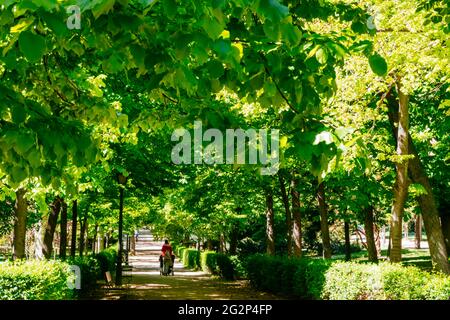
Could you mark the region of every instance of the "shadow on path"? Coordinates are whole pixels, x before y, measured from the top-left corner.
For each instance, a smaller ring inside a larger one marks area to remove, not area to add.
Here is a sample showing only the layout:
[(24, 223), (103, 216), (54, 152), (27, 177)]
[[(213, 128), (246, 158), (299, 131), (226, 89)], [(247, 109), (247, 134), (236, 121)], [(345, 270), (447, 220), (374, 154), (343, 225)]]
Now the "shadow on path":
[(113, 290), (103, 295), (100, 299), (120, 299), (171, 300), (228, 300), (233, 299), (238, 300), (255, 300), (280, 299), (280, 297), (258, 291), (250, 287), (248, 281), (243, 280), (235, 281), (226, 281), (214, 278), (210, 275), (201, 271), (194, 271), (184, 268), (179, 259), (175, 259), (174, 272), (174, 276), (161, 276), (159, 269), (159, 256), (162, 245), (162, 243), (154, 241), (151, 235), (148, 231), (143, 231), (140, 235), (136, 247), (136, 256), (129, 256), (129, 262), (132, 267), (132, 277), (129, 283), (124, 290)]

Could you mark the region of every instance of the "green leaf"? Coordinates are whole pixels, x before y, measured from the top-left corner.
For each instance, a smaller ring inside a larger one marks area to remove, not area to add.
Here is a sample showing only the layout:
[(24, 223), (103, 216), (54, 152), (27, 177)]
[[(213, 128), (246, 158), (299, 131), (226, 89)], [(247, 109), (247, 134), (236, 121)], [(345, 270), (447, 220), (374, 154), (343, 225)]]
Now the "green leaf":
[(92, 12), (95, 18), (96, 19), (102, 15), (107, 13), (113, 9), (115, 2), (115, 0), (96, 0), (98, 1), (93, 1), (97, 4), (92, 8)]
[(380, 76), (382, 76), (386, 75), (388, 68), (387, 64), (384, 58), (378, 54), (376, 53), (369, 57), (369, 63), (371, 68), (374, 73)]
[(30, 31), (27, 31), (20, 34), (19, 40), (19, 44), (20, 50), (24, 55), (30, 62), (36, 62), (40, 61), (45, 52), (46, 47), (45, 44), (45, 38), (39, 35), (35, 34)]
[(16, 104), (15, 105), (11, 107), (11, 113), (12, 119), (14, 123), (19, 124), (25, 122), (27, 114), (24, 105)]
[(35, 144), (35, 140), (32, 134), (26, 133), (21, 133), (17, 136), (16, 140), (16, 144), (15, 142), (14, 148), (18, 154), (24, 155), (27, 151), (31, 149), (31, 147)]
[(289, 8), (281, 4), (278, 0), (260, 0), (257, 12), (265, 18), (273, 22), (278, 22), (287, 17), (289, 13)]
[(23, 169), (21, 166), (16, 165), (12, 168), (11, 173), (11, 178), (13, 183), (18, 184), (27, 178), (27, 173), (24, 167)]
[(10, 32), (13, 33), (20, 33), (26, 30), (34, 21), (34, 17), (26, 17), (28, 18), (21, 19), (19, 23), (14, 26), (10, 28)]
[(169, 19), (173, 19), (176, 15), (177, 11), (177, 4), (175, 0), (163, 0), (162, 3), (163, 8), (164, 12)]
[(327, 48), (322, 47), (318, 49), (315, 54), (317, 61), (321, 64), (325, 64), (327, 61), (328, 57), (328, 53), (326, 49)]
[(217, 79), (221, 77), (224, 73), (224, 69), (223, 64), (219, 61), (215, 60), (211, 60), (211, 61), (207, 63), (207, 68), (209, 72), (209, 74), (212, 78)]
[(217, 39), (222, 33), (225, 28), (225, 25), (220, 23), (215, 17), (207, 16), (203, 16), (202, 21), (202, 27), (211, 39)]
[(69, 30), (64, 22), (64, 21), (61, 16), (53, 13), (45, 12), (41, 14), (46, 23), (49, 28), (54, 32), (57, 37), (62, 37), (68, 34)]

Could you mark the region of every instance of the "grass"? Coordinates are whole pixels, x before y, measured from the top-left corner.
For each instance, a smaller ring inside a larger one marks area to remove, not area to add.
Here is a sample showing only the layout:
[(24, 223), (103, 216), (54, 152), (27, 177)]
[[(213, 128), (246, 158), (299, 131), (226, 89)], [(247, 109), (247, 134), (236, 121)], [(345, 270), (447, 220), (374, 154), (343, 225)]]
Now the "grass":
[[(428, 270), (428, 271), (432, 269), (431, 257), (428, 249), (402, 249), (402, 264), (406, 266), (416, 266), (424, 270)], [(365, 250), (359, 251), (361, 252), (352, 253), (352, 261), (363, 262), (368, 262), (367, 251)], [(382, 250), (379, 259), (380, 261), (387, 260), (387, 250)], [(345, 260), (345, 255), (342, 254), (333, 256), (333, 260)]]

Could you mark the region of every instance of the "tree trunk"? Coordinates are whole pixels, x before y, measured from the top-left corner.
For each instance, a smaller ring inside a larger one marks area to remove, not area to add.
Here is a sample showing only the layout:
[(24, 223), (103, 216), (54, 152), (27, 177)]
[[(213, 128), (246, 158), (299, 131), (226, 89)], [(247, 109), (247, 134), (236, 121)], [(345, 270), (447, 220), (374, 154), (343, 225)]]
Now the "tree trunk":
[(74, 258), (76, 254), (76, 249), (77, 229), (77, 219), (78, 213), (77, 200), (74, 200), (72, 203), (72, 225), (71, 244), (71, 257)]
[(230, 247), (229, 251), (230, 255), (234, 255), (237, 253), (238, 239), (238, 229), (239, 231), (238, 223), (236, 222), (234, 222), (232, 226), (232, 229), (230, 235)]
[[(396, 179), (394, 187), (394, 199), (392, 209), (390, 240), (391, 241), (390, 262), (401, 262), (402, 236), (402, 231), (404, 208), (408, 193), (408, 175), (407, 177), (408, 160), (403, 160), (396, 163)], [(399, 98), (398, 117), (397, 142), (397, 147), (396, 152), (398, 156), (404, 156), (408, 155), (408, 127), (409, 123), (408, 106), (408, 95), (403, 94), (399, 79), (397, 81), (397, 90)]]
[(207, 249), (209, 250), (213, 250), (213, 243), (211, 239), (208, 239), (207, 242)]
[(27, 208), (27, 202), (25, 198), (24, 198), (26, 191), (25, 189), (20, 189), (16, 191), (16, 199), (14, 208), (15, 214), (14, 232), (13, 247), (13, 259), (21, 259), (25, 258), (25, 252), (26, 230)]
[(350, 234), (350, 225), (348, 221), (345, 221), (344, 224), (345, 243), (345, 259), (346, 261), (350, 261), (351, 259), (351, 253)]
[(44, 259), (43, 252), (42, 227), (42, 220), (39, 220), (37, 224), (34, 228), (34, 238), (35, 242), (34, 247), (34, 255), (36, 259), (40, 260)]
[(220, 235), (219, 252), (221, 253), (225, 253), (226, 251), (225, 237), (223, 233), (220, 234)]
[(291, 188), (292, 208), (293, 228), (292, 226), (293, 244), (293, 253), (295, 257), (302, 257), (302, 230), (300, 204), (300, 197), (298, 189), (298, 178), (293, 178), (291, 182)]
[(373, 207), (369, 206), (365, 211), (364, 227), (365, 231), (366, 241), (368, 253), (368, 259), (371, 263), (372, 262), (378, 263), (377, 250), (374, 233), (374, 222)]
[(332, 253), (329, 233), (328, 216), (325, 198), (324, 182), (322, 181), (318, 186), (317, 193), (317, 197), (320, 216), (321, 232), (322, 243), (323, 249), (323, 256), (326, 260), (332, 257)]
[(98, 226), (98, 224), (95, 225), (93, 240), (92, 241), (92, 251), (95, 255), (97, 248), (96, 250), (97, 242)]
[(66, 257), (67, 239), (67, 204), (63, 199), (62, 202), (61, 218), (60, 229), (60, 258), (64, 261)]
[(288, 194), (287, 194), (284, 180), (279, 171), (278, 175), (282, 200), (285, 210), (286, 227), (287, 231), (286, 233), (287, 247), (287, 252), (288, 256), (292, 256), (292, 221), (290, 208)]
[(422, 234), (422, 220), (420, 215), (416, 215), (415, 220), (415, 247), (416, 249), (420, 249), (421, 248)]
[(86, 215), (80, 223), (80, 232), (79, 251), (80, 251), (79, 254), (81, 256), (83, 256), (85, 248), (85, 235), (87, 227), (87, 213), (86, 211)]
[(57, 196), (51, 205), (50, 214), (48, 218), (48, 222), (45, 231), (43, 246), (43, 254), (46, 259), (50, 259), (53, 249), (53, 243), (54, 235), (56, 228), (58, 218), (61, 208), (61, 199)]
[(450, 218), (448, 215), (444, 215), (441, 219), (442, 221), (442, 230), (446, 248), (448, 256), (449, 254), (450, 256)]
[[(415, 156), (408, 161), (408, 171), (411, 177), (412, 182), (421, 184), (426, 189), (426, 194), (422, 194), (417, 198), (421, 209), (422, 219), (427, 236), (430, 253), (434, 267), (439, 270), (445, 273), (450, 273), (450, 269), (449, 265), (446, 245), (441, 227), (439, 214), (429, 179), (424, 169), (413, 142), (409, 134), (408, 136), (409, 153)], [(397, 138), (397, 129), (394, 124), (398, 116), (398, 112), (392, 111), (388, 113), (390, 122), (394, 137)]]
[(275, 253), (275, 249), (274, 230), (274, 218), (273, 199), (273, 195), (271, 190), (267, 190), (266, 195), (266, 238), (267, 254), (272, 255), (276, 254)]

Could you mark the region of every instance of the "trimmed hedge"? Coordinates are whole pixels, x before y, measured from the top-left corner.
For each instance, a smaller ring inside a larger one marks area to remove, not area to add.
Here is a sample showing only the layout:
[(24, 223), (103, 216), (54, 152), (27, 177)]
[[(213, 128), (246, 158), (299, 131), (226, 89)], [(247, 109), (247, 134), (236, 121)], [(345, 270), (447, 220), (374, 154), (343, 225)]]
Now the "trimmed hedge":
[(90, 255), (90, 256), (77, 257), (67, 259), (67, 263), (71, 265), (76, 265), (80, 267), (81, 277), (81, 291), (85, 291), (95, 287), (97, 283), (97, 279), (101, 279), (102, 275), (99, 262), (94, 256)]
[(201, 253), (201, 262), (200, 264), (203, 271), (211, 273), (227, 280), (233, 280), (235, 276), (234, 266), (232, 261), (229, 256), (225, 255), (226, 254), (217, 253), (213, 251), (206, 251)]
[(71, 271), (67, 263), (56, 261), (42, 261), (34, 260), (32, 261), (23, 261), (2, 263), (0, 270), (0, 300), (51, 300), (70, 299), (73, 295), (73, 290), (69, 289), (68, 285), (68, 281), (72, 282), (74, 279), (74, 275)]
[(405, 267), (397, 264), (381, 263), (379, 265), (369, 264), (348, 263), (337, 262), (327, 273), (323, 294), (323, 298), (345, 300), (349, 299), (362, 300), (372, 299), (375, 300), (385, 299), (392, 300), (446, 300), (450, 299), (450, 277), (444, 275), (439, 273), (429, 273), (412, 266)]
[(117, 256), (117, 247), (115, 246), (103, 250), (96, 255), (96, 259), (98, 260), (102, 279), (105, 272), (109, 271), (112, 273), (116, 270)]
[(200, 267), (200, 253), (198, 250), (194, 249), (184, 248), (185, 249), (181, 250), (181, 255), (184, 266), (191, 269), (199, 269)]
[(260, 289), (304, 299), (357, 300), (378, 299), (399, 300), (405, 299), (412, 300), (450, 300), (450, 277), (439, 273), (432, 274), (414, 267), (386, 263), (374, 264), (364, 264), (352, 262), (341, 262), (319, 259), (291, 259), (284, 257), (276, 257), (259, 254), (250, 257), (245, 265), (251, 284)]

